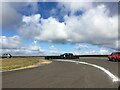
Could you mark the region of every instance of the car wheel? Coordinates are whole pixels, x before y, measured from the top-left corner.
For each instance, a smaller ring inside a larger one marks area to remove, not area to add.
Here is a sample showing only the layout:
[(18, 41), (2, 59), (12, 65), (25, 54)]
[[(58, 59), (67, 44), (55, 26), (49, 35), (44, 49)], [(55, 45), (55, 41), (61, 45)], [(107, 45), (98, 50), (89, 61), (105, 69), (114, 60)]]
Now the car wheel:
[(110, 57), (109, 59), (108, 57), (107, 61), (111, 61)]
[(118, 60), (114, 59), (112, 60), (116, 62)]
[(119, 62), (119, 60), (115, 60), (118, 62)]

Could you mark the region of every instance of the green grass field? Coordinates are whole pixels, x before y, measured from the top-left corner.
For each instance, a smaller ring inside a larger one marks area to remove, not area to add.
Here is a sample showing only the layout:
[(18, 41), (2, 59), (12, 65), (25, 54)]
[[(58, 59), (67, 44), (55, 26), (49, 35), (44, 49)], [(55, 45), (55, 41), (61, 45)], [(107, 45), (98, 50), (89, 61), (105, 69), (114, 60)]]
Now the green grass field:
[(0, 66), (0, 70), (3, 71), (10, 70), (18, 68), (20, 68), (32, 65), (39, 63), (39, 58), (31, 57), (29, 58), (0, 58), (0, 62), (2, 63)]

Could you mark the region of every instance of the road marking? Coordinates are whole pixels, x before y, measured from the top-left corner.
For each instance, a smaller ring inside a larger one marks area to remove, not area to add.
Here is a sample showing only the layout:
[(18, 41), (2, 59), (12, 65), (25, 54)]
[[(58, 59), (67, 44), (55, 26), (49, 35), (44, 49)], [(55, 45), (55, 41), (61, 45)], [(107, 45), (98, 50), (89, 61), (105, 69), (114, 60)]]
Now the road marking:
[(120, 82), (120, 81), (119, 77), (116, 76), (106, 69), (100, 66), (93, 64), (81, 61), (68, 60), (62, 60), (61, 61), (60, 59), (55, 61), (59, 61), (70, 62), (74, 62), (78, 64), (78, 63), (86, 65), (89, 65), (97, 68), (101, 70), (107, 74), (112, 80), (114, 82)]

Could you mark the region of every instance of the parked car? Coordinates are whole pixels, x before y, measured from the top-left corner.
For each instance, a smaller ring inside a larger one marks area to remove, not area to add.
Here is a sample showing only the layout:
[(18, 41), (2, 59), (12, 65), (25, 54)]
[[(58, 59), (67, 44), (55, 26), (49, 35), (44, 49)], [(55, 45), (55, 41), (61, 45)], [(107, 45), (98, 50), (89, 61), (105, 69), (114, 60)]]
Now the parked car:
[(65, 53), (59, 56), (61, 57), (59, 58), (64, 59), (79, 59), (79, 56), (73, 55), (73, 53)]
[(108, 55), (108, 57), (109, 61), (120, 61), (120, 52), (113, 52), (112, 54)]
[(13, 56), (10, 54), (4, 54), (3, 53), (2, 58), (11, 58)]
[(73, 54), (71, 53), (65, 53), (61, 55), (60, 54), (61, 59), (66, 59), (74, 57), (73, 56)]

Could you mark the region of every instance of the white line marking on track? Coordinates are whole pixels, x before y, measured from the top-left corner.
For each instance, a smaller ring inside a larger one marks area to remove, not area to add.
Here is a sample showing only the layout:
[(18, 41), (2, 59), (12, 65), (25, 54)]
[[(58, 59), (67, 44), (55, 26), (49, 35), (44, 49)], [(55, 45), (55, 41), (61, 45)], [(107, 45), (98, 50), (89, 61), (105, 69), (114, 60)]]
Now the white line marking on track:
[(107, 74), (112, 80), (114, 82), (119, 82), (120, 81), (119, 77), (116, 76), (106, 69), (100, 66), (93, 64), (81, 61), (68, 60), (62, 60), (61, 61), (60, 59), (55, 61), (59, 61), (70, 62), (74, 62), (78, 64), (78, 63), (86, 65), (89, 65), (97, 68), (101, 70)]

